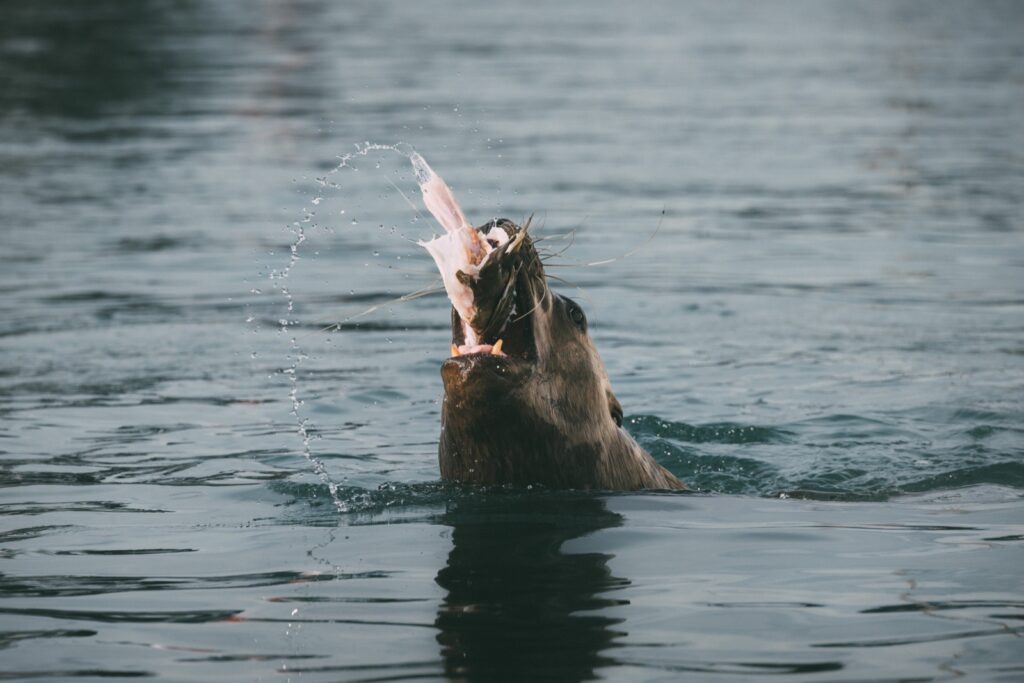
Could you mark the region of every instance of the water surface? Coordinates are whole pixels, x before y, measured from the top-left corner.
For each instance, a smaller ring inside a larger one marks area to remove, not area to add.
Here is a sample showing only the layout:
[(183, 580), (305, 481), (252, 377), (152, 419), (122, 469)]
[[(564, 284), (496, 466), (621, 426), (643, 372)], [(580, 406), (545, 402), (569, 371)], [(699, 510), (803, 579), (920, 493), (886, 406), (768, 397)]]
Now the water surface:
[[(87, 680), (137, 676), (160, 680), (753, 680), (1018, 680), (1024, 673), (1024, 545), (1024, 124), (1024, 14), (1014, 3), (760, 3), (548, 4), (259, 2), (28, 3), (5, 8), (0, 28), (0, 512), (0, 679)], [(421, 210), (406, 158), (364, 142), (413, 145), (453, 187), (471, 220), (533, 217), (557, 288), (583, 303), (633, 435), (698, 493), (685, 495), (466, 490), (437, 482), (438, 368), (448, 349), (447, 303), (441, 293), (352, 316), (434, 283), (432, 263), (414, 242), (440, 229)]]

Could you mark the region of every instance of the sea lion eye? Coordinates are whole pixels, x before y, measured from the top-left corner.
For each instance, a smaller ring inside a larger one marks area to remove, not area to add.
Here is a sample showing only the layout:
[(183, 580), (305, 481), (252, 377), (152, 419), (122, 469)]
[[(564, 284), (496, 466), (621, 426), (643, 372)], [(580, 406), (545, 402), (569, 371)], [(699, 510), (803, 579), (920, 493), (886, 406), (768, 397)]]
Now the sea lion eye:
[(586, 324), (586, 318), (581, 308), (573, 302), (569, 301), (568, 304), (568, 313), (570, 318), (580, 329), (585, 330)]
[(608, 391), (607, 395), (610, 413), (613, 420), (618, 427), (622, 427), (624, 414), (621, 404), (615, 396)]

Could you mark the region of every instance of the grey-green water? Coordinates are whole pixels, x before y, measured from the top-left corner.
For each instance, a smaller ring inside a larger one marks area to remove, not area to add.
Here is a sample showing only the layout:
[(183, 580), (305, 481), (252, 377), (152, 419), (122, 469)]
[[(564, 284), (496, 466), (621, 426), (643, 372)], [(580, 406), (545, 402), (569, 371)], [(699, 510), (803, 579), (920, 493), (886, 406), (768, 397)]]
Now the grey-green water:
[[(560, 3), (100, 2), (4, 3), (0, 14), (0, 680), (144, 677), (160, 680), (755, 680), (1019, 680), (1024, 674), (1024, 154), (1024, 13), (1016, 3)], [(447, 301), (439, 294), (350, 317), (432, 283), (433, 265), (414, 241), (439, 229), (403, 199), (419, 200), (405, 159), (356, 144), (413, 144), (451, 184), (472, 220), (535, 215), (558, 287), (583, 303), (632, 432), (660, 461), (702, 493), (679, 495), (467, 490), (437, 482), (438, 365), (448, 352)]]

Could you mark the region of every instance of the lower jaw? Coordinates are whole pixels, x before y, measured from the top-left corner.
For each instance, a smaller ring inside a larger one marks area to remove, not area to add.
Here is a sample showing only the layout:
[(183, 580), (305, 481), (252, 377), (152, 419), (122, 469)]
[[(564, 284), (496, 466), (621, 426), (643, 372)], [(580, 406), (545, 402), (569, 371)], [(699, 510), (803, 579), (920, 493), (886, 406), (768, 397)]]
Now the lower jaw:
[(474, 353), (447, 358), (442, 364), (441, 373), (447, 396), (466, 396), (470, 394), (483, 394), (500, 387), (502, 391), (507, 391), (509, 387), (523, 383), (531, 373), (532, 365), (528, 362), (501, 354), (483, 353)]

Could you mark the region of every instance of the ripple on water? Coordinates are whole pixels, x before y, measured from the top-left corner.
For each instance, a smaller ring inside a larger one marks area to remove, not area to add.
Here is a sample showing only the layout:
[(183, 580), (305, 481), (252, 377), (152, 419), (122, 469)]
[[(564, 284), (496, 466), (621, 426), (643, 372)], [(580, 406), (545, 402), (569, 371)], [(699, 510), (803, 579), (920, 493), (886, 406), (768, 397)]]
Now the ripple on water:
[[(902, 425), (900, 419), (870, 418), (847, 414), (836, 414), (773, 427), (731, 423), (687, 424), (644, 415), (628, 419), (628, 428), (656, 458), (694, 488), (707, 491), (834, 500), (885, 500), (901, 494), (988, 484), (1012, 486), (1024, 486), (1024, 462), (1015, 443), (1019, 430), (1015, 427), (954, 427), (955, 439), (943, 438), (941, 446), (929, 435)], [(1001, 423), (1006, 416), (972, 412), (971, 416)]]
[[(197, 3), (50, 0), (4, 4), (0, 32), (0, 215), (0, 679), (306, 680), (620, 680), (1000, 681), (1021, 679), (1024, 451), (1021, 219), (1021, 3), (846, 3), (606, 3), (447, 3)], [(639, 413), (627, 426), (660, 460), (705, 495), (470, 489), (437, 482), (438, 366), (448, 346), (448, 307), (442, 294), (379, 308), (436, 277), (415, 241), (436, 230), (420, 206), (406, 160), (392, 151), (346, 156), (355, 140), (394, 138), (413, 141), (451, 182), (472, 217), (537, 215), (538, 236), (551, 236), (551, 273), (579, 285), (619, 399)], [(337, 489), (337, 500), (303, 456), (304, 436)]]

